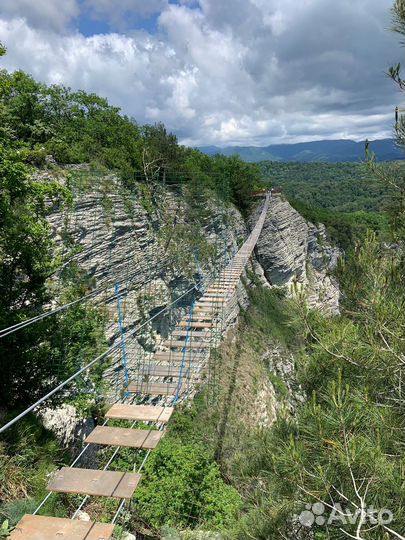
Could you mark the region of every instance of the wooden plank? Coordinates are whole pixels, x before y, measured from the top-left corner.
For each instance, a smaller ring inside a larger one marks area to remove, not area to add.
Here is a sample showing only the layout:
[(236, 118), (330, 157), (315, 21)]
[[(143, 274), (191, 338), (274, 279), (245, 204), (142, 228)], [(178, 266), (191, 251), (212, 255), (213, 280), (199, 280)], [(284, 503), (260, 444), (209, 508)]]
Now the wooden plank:
[(210, 337), (210, 332), (201, 332), (190, 330), (190, 333), (186, 330), (174, 330), (171, 335), (174, 336), (184, 337), (188, 336), (194, 338), (200, 337), (204, 338), (206, 337)]
[(164, 423), (168, 423), (174, 410), (174, 408), (172, 407), (165, 407), (160, 416), (159, 417), (159, 422)]
[(223, 294), (221, 293), (226, 293), (228, 288), (226, 287), (222, 287), (218, 285), (213, 284), (212, 286), (206, 289), (204, 294), (210, 293), (215, 294), (213, 293), (218, 293)]
[(182, 362), (184, 358), (185, 363), (192, 362), (197, 362), (201, 361), (201, 359), (205, 358), (205, 351), (194, 350), (188, 349), (185, 354), (181, 351), (164, 351), (155, 353), (153, 359), (157, 361), (178, 361)]
[(192, 340), (186, 343), (185, 341), (175, 340), (164, 341), (163, 345), (167, 347), (175, 348), (181, 348), (185, 346), (186, 344), (187, 348), (198, 348), (200, 349), (209, 348), (210, 348), (211, 344), (208, 342), (194, 341)]
[(99, 523), (95, 523), (86, 537), (85, 540), (108, 540), (112, 537), (115, 526), (111, 524)]
[(113, 524), (96, 523), (92, 521), (87, 521), (72, 520), (64, 518), (58, 518), (45, 516), (29, 515), (25, 514), (19, 522), (8, 538), (11, 540), (109, 540), (113, 534), (114, 528)]
[(180, 327), (185, 328), (183, 327), (188, 327), (189, 325), (194, 328), (211, 328), (215, 325), (213, 323), (207, 322), (191, 321), (190, 323), (186, 321), (182, 321), (177, 325)]
[(110, 419), (121, 419), (137, 421), (146, 421), (157, 422), (162, 413), (164, 412), (165, 408), (163, 407), (148, 405), (140, 405), (120, 404), (116, 403), (107, 412), (105, 416)]
[(114, 404), (104, 416), (111, 419), (116, 419), (146, 421), (165, 423), (169, 421), (173, 411), (173, 407), (164, 407), (147, 405)]
[[(179, 377), (181, 369), (181, 363), (177, 365), (154, 365), (148, 366), (144, 369), (140, 371), (141, 374), (150, 376), (161, 377)], [(185, 361), (185, 370), (189, 368), (187, 363)]]
[(157, 446), (161, 439), (164, 435), (164, 432), (161, 431), (151, 430), (148, 435), (148, 436), (143, 445), (144, 450), (145, 449), (153, 449)]
[(84, 442), (87, 444), (95, 444), (107, 446), (115, 446), (135, 448), (142, 448), (143, 444), (146, 439), (149, 432), (148, 430), (126, 428), (103, 426), (97, 426), (87, 437)]
[(95, 522), (89, 522), (44, 516), (30, 515), (26, 514), (18, 523), (8, 538), (11, 540), (85, 540)]
[(173, 383), (161, 383), (131, 382), (128, 387), (128, 391), (134, 393), (140, 393), (144, 395), (173, 395), (176, 393), (178, 385)]
[(125, 499), (131, 499), (135, 490), (139, 483), (142, 475), (135, 473), (125, 473), (122, 479), (114, 491), (113, 496), (114, 498)]
[(153, 376), (173, 376), (179, 373), (182, 366), (184, 362), (184, 368), (192, 371), (196, 371), (199, 367), (200, 362), (194, 364), (186, 359), (183, 360), (182, 358), (179, 360), (170, 359), (173, 361), (171, 361), (159, 364), (151, 364), (150, 366), (146, 366), (143, 373)]
[(193, 315), (192, 322), (206, 321), (211, 322), (215, 318), (215, 314), (210, 311), (209, 313), (205, 312), (195, 313), (194, 311)]
[[(103, 471), (90, 469), (72, 468), (64, 467), (55, 473), (48, 483), (47, 490), (57, 492), (83, 494), (94, 496), (101, 496), (123, 498), (130, 498), (128, 497), (120, 497), (115, 494), (118, 486), (123, 479), (124, 473), (116, 471)], [(132, 478), (132, 483), (136, 480)], [(126, 479), (127, 484), (130, 481)]]
[(150, 366), (140, 371), (140, 375), (146, 376), (163, 377), (169, 377), (178, 378), (180, 371), (180, 367), (171, 365), (163, 365), (165, 366), (154, 367)]

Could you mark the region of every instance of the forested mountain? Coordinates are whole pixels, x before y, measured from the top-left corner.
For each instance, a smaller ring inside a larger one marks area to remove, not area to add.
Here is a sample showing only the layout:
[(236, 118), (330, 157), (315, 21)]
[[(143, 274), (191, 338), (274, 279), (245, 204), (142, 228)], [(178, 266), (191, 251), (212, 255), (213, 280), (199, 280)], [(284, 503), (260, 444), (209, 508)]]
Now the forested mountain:
[[(227, 156), (236, 155), (249, 162), (257, 162), (267, 160), (275, 161), (300, 162), (359, 162), (364, 160), (365, 152), (365, 141), (357, 142), (349, 140), (323, 140), (317, 141), (292, 144), (285, 144), (271, 145), (264, 147), (251, 146), (247, 147), (234, 146), (230, 147), (220, 147), (214, 146), (200, 147), (200, 150), (208, 155), (222, 154)], [(397, 147), (394, 139), (383, 139), (381, 140), (370, 141), (370, 150), (376, 154), (379, 161), (386, 161), (403, 159), (403, 155), (400, 149)]]
[(354, 212), (358, 211), (375, 212), (380, 211), (385, 208), (387, 195), (385, 188), (377, 180), (365, 164), (345, 163), (330, 164), (324, 163), (296, 163), (270, 162), (266, 161), (259, 163), (264, 178), (270, 185), (280, 187), (287, 196), (296, 198), (310, 206), (324, 208), (344, 212)]
[[(329, 233), (340, 246), (345, 249), (350, 245), (369, 228), (382, 234), (386, 233), (388, 224), (386, 211), (390, 203), (390, 190), (374, 174), (370, 165), (353, 163), (290, 163), (271, 161), (259, 162), (265, 183), (280, 189), (294, 207), (309, 220), (315, 222), (321, 222), (328, 226)], [(400, 161), (380, 165), (383, 168), (397, 167), (400, 171)]]

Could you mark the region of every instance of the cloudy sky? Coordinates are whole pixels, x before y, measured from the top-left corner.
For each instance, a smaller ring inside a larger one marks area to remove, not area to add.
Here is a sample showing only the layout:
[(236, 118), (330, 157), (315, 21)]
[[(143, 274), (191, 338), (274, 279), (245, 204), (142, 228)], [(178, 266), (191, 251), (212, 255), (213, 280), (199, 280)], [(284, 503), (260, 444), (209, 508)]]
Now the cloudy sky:
[(403, 53), (398, 44), (398, 38), (389, 31), (392, 0), (3, 0), (0, 0), (0, 39), (8, 48), (8, 55), (0, 61), (9, 71), (20, 67), (46, 83), (60, 83), (100, 94), (141, 123), (164, 122), (185, 145), (256, 145), (332, 138), (382, 138), (391, 134), (394, 106), (401, 101), (401, 96), (384, 74), (388, 66), (401, 60)]

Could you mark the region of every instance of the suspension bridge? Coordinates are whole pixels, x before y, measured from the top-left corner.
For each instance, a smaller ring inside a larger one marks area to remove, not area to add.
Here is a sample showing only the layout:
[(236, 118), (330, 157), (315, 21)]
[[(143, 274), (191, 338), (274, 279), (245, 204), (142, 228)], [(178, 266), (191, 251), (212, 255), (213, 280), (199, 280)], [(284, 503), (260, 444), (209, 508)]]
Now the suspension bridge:
[[(123, 378), (114, 397), (108, 396), (110, 405), (104, 417), (85, 439), (83, 449), (70, 465), (61, 468), (51, 475), (47, 487), (48, 493), (32, 514), (25, 514), (8, 537), (12, 540), (105, 540), (112, 538), (116, 524), (125, 506), (129, 505), (142, 476), (142, 470), (150, 454), (159, 444), (176, 405), (192, 396), (201, 385), (211, 384), (216, 371), (217, 351), (224, 334), (224, 319), (237, 301), (236, 289), (260, 235), (268, 209), (270, 195), (267, 194), (259, 217), (251, 233), (240, 248), (218, 274), (208, 284), (201, 280), (193, 286), (190, 304), (185, 314), (177, 321), (157, 351), (150, 353), (131, 367), (128, 357), (128, 340), (130, 333), (124, 328), (120, 286), (115, 284), (115, 298), (118, 303), (119, 337), (112, 346), (53, 389), (0, 429), (0, 433), (5, 431), (26, 415), (35, 410), (58, 392), (62, 392), (73, 382), (93, 367), (112, 355), (119, 354), (122, 361)], [(110, 497), (116, 499), (118, 505), (110, 523), (78, 520), (78, 515), (89, 499), (98, 497)], [(58, 493), (81, 495), (83, 499), (70, 519), (39, 514), (51, 496)], [(130, 448), (142, 452), (142, 462), (131, 472), (110, 470), (110, 466), (121, 448)], [(79, 467), (80, 460), (90, 447), (108, 447), (114, 450), (104, 467), (99, 470)], [(0, 338), (36, 322), (42, 315), (0, 332)], [(143, 324), (146, 329), (157, 316), (167, 312), (170, 306), (166, 306)], [(171, 304), (176, 306), (181, 298), (190, 294), (189, 289)], [(97, 294), (93, 292), (87, 296), (92, 300), (96, 299)], [(124, 422), (126, 427), (116, 426), (120, 422)], [(57, 310), (69, 308), (74, 302)]]

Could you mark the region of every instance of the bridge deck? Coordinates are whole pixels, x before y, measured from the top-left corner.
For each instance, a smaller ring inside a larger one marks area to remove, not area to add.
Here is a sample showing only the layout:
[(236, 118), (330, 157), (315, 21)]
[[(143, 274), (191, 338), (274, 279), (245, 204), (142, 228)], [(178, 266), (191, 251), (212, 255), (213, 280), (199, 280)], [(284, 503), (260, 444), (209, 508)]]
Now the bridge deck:
[(173, 407), (162, 407), (149, 405), (133, 405), (116, 403), (108, 411), (105, 416), (110, 419), (118, 419), (138, 421), (145, 421), (167, 423), (173, 412)]
[(113, 533), (114, 525), (87, 521), (72, 520), (63, 518), (33, 515), (26, 514), (19, 522), (9, 537), (10, 540), (102, 540), (109, 540)]
[[(108, 446), (114, 446), (134, 448), (146, 448), (150, 449), (155, 448), (160, 439), (163, 435), (163, 432), (159, 431), (126, 428), (103, 426), (98, 426), (89, 434), (84, 443)], [(159, 436), (154, 435), (155, 433)]]
[(88, 469), (63, 467), (53, 475), (48, 484), (47, 490), (56, 492), (82, 494), (96, 496), (101, 496), (127, 499), (131, 498), (140, 480), (141, 475), (134, 473), (126, 473), (115, 471), (104, 471)]
[(141, 393), (147, 395), (153, 395), (157, 396), (162, 395), (175, 395), (177, 390), (178, 385), (171, 383), (161, 383), (139, 382), (131, 382), (128, 387), (128, 391), (134, 393)]

